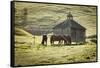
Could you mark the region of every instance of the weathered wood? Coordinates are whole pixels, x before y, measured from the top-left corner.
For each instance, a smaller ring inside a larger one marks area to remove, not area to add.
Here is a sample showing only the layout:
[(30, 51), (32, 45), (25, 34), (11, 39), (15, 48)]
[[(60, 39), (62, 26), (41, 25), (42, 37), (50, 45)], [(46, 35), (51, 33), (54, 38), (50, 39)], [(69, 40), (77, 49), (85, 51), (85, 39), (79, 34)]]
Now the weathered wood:
[(72, 37), (71, 38), (72, 43), (73, 42), (80, 43), (84, 43), (85, 41), (85, 37), (86, 29), (78, 23), (77, 22), (73, 20), (73, 17), (71, 13), (70, 12), (67, 16), (67, 20), (66, 20), (63, 22), (57, 25), (52, 29), (54, 29), (53, 32), (56, 36), (57, 34), (60, 35), (64, 35)]

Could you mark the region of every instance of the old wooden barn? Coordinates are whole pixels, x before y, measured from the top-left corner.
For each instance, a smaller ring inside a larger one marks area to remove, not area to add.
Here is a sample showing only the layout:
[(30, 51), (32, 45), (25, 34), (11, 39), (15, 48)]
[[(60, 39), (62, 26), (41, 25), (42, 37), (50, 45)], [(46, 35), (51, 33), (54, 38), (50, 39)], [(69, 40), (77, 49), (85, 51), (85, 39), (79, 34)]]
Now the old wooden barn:
[(74, 20), (73, 19), (73, 15), (69, 12), (67, 16), (67, 19), (54, 27), (53, 29), (53, 33), (56, 35), (66, 35), (71, 37), (71, 41), (77, 43), (84, 43), (85, 41), (86, 28), (82, 26)]

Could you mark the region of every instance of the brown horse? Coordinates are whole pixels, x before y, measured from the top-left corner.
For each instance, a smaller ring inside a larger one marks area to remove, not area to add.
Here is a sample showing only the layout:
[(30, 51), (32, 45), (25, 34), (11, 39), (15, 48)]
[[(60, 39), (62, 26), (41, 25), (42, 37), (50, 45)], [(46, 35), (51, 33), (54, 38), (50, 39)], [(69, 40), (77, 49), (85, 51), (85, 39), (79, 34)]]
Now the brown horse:
[(59, 35), (52, 35), (50, 39), (51, 46), (53, 43), (54, 45), (54, 41), (58, 41), (58, 44), (60, 44), (62, 40), (62, 37)]
[(71, 44), (71, 37), (69, 36), (64, 36), (66, 35), (63, 36), (64, 44)]
[(59, 44), (64, 41), (64, 44), (71, 44), (71, 37), (70, 36), (60, 35), (52, 35), (50, 39), (51, 46), (53, 44), (54, 44), (55, 41), (58, 41), (58, 45)]
[(47, 45), (47, 35), (43, 35), (42, 37), (42, 41), (41, 44), (46, 45)]

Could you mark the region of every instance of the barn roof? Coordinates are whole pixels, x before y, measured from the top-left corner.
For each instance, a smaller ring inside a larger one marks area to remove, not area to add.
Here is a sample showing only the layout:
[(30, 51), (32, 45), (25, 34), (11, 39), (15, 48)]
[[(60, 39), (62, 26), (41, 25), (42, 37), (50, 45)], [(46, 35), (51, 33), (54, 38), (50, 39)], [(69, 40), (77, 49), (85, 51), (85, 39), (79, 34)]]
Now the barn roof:
[(82, 26), (78, 23), (72, 19), (70, 19), (72, 20), (68, 19), (59, 24), (54, 27), (53, 29), (58, 29), (59, 28), (63, 29), (69, 27), (78, 29), (82, 29), (85, 30), (86, 28)]

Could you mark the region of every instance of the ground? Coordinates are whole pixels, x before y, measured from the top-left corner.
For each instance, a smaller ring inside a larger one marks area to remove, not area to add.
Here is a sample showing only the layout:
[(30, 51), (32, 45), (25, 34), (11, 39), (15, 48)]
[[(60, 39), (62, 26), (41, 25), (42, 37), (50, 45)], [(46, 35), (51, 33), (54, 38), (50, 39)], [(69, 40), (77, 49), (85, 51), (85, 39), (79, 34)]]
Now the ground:
[(85, 62), (96, 61), (96, 50), (95, 45), (83, 45), (79, 46), (76, 45), (72, 46), (60, 46), (62, 47), (58, 46), (50, 46), (44, 47), (46, 46), (40, 46), (40, 48), (36, 47), (31, 48), (31, 47), (24, 46), (18, 47), (15, 48), (15, 63), (16, 67), (17, 65), (21, 66), (19, 65), (23, 66), (30, 65), (45, 64), (56, 64), (65, 63), (80, 62)]
[(34, 39), (34, 35), (33, 37), (31, 36), (26, 36), (28, 35), (21, 36), (15, 35), (15, 66), (21, 66), (32, 65), (47, 64), (55, 64), (68, 63), (81, 62), (85, 62), (96, 61), (96, 44), (92, 44), (78, 45), (61, 45), (51, 46), (49, 42), (47, 46), (44, 46), (40, 44), (41, 42), (41, 36), (35, 36), (35, 42)]

